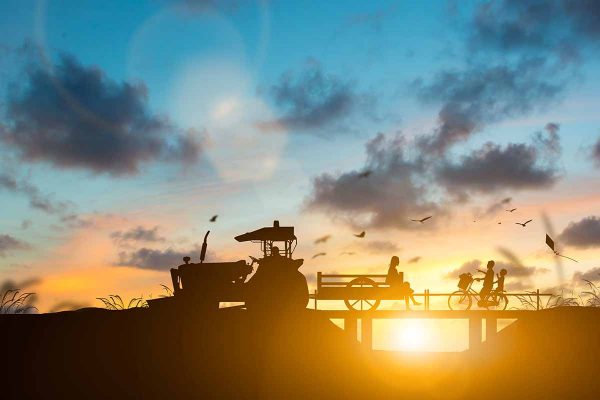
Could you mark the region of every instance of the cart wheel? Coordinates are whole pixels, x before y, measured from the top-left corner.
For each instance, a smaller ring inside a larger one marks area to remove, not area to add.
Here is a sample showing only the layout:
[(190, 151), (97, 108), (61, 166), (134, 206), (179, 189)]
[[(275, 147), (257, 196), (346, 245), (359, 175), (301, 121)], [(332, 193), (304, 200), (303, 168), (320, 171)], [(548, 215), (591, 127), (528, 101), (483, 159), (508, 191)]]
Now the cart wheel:
[[(500, 296), (490, 296), (489, 300), (491, 304), (488, 304), (485, 308), (489, 310), (505, 310), (507, 306), (508, 302), (508, 299), (506, 295), (502, 294), (498, 295)], [(497, 301), (497, 304), (494, 303)]]
[(448, 305), (451, 310), (470, 310), (472, 302), (471, 296), (468, 292), (461, 290), (453, 292), (448, 299)]
[[(344, 299), (345, 305), (349, 310), (360, 311), (365, 311), (376, 310), (380, 303), (380, 299)], [(348, 283), (346, 287), (351, 288), (365, 288), (370, 287), (374, 288), (378, 287), (377, 283), (371, 279), (364, 277), (360, 277), (354, 279)]]

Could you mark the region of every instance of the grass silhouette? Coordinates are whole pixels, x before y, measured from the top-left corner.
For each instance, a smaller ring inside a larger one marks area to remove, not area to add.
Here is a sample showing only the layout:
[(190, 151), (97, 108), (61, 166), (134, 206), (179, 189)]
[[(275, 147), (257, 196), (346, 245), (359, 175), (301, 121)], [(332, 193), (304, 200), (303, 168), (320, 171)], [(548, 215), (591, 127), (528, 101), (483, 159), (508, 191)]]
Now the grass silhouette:
[[(125, 310), (135, 308), (148, 308), (149, 306), (147, 302), (142, 295), (138, 297), (134, 297), (128, 301), (126, 306), (125, 302), (121, 296), (117, 294), (118, 295), (110, 295), (107, 297), (100, 297), (96, 299), (99, 300), (103, 303), (106, 309), (111, 310)], [(159, 295), (160, 298), (165, 298), (174, 296), (172, 289), (162, 283), (160, 286), (162, 287), (166, 294)], [(152, 295), (150, 295), (148, 299), (152, 299)]]
[(127, 303), (126, 307), (124, 302), (120, 295), (110, 295), (107, 297), (100, 297), (96, 299), (99, 300), (103, 303), (106, 309), (111, 310), (125, 310), (135, 308), (147, 308), (148, 306), (147, 302), (143, 298), (142, 296), (133, 298)]
[(600, 288), (594, 283), (588, 280), (584, 279), (584, 280), (587, 284), (589, 286), (590, 290), (582, 292), (582, 294), (589, 296), (585, 304), (590, 307), (600, 307)]
[(28, 301), (36, 295), (34, 293), (26, 292), (21, 293), (19, 289), (10, 289), (5, 291), (2, 297), (0, 304), (0, 314), (24, 314), (34, 310), (37, 311), (36, 307), (29, 304), (28, 305)]

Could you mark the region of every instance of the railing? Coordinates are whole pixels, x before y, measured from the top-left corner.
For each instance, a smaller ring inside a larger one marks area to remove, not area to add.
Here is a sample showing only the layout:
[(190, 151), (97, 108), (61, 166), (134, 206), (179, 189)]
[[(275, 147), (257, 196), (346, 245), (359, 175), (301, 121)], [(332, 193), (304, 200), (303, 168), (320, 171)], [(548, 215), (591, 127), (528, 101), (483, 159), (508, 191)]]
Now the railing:
[[(429, 289), (425, 289), (423, 293), (414, 293), (413, 296), (422, 298), (424, 299), (423, 304), (426, 311), (430, 311), (430, 301), (431, 297), (449, 297), (454, 293), (431, 293)], [(540, 300), (543, 297), (550, 297), (554, 294), (544, 293), (540, 293), (539, 288), (535, 292), (523, 293), (503, 293), (504, 296), (509, 297), (535, 296), (536, 302), (536, 310), (540, 310), (541, 303)], [(317, 310), (318, 293), (316, 289), (309, 297), (314, 300), (314, 309)], [(339, 286), (345, 286), (349, 282), (327, 282), (326, 285)], [(320, 272), (317, 276), (317, 287), (321, 287), (321, 277), (330, 277), (327, 275), (321, 275)], [(331, 277), (350, 278), (354, 278), (359, 275), (331, 275)], [(359, 276), (372, 277), (385, 277), (385, 275), (378, 275), (372, 274), (370, 275), (361, 275)], [(470, 295), (475, 296), (471, 292)]]

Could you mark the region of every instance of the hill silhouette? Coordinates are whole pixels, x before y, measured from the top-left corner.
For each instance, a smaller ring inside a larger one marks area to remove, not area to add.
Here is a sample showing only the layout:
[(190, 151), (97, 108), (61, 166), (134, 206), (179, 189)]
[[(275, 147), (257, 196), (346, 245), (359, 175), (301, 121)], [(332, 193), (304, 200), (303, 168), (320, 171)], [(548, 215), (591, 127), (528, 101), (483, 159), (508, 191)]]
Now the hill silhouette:
[(400, 354), (367, 351), (317, 311), (308, 310), (294, 315), (263, 315), (240, 309), (222, 309), (210, 315), (195, 315), (185, 310), (155, 309), (137, 309), (114, 311), (90, 308), (75, 311), (36, 315), (0, 315), (0, 331), (4, 352), (2, 398), (11, 399), (42, 398), (142, 398), (146, 399), (211, 398), (393, 398), (404, 397), (450, 399), (457, 398), (553, 398), (560, 393), (576, 399), (597, 391), (600, 385), (594, 378), (600, 351), (598, 329), (600, 310), (584, 308), (553, 309), (539, 312), (534, 318), (517, 322), (477, 349), (458, 354)]

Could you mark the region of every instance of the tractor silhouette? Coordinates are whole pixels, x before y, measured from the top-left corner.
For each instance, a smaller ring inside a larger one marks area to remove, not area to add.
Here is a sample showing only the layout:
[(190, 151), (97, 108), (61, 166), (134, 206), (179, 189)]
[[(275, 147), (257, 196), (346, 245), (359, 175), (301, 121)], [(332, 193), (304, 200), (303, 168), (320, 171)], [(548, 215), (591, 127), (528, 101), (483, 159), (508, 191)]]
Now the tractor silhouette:
[(294, 227), (281, 227), (278, 221), (274, 221), (273, 226), (261, 228), (235, 237), (238, 242), (259, 242), (262, 253), (261, 259), (250, 256), (251, 264), (245, 261), (205, 263), (208, 236), (210, 231), (206, 233), (201, 251), (199, 263), (190, 263), (190, 257), (184, 257), (184, 264), (170, 270), (172, 279), (174, 296), (170, 298), (149, 300), (148, 305), (157, 307), (174, 302), (187, 308), (203, 312), (217, 310), (221, 302), (244, 302), (247, 310), (268, 312), (279, 310), (296, 310), (305, 309), (309, 298), (307, 282), (305, 276), (298, 270), (303, 263), (303, 259), (293, 259), (292, 256), (298, 240), (294, 234)]

